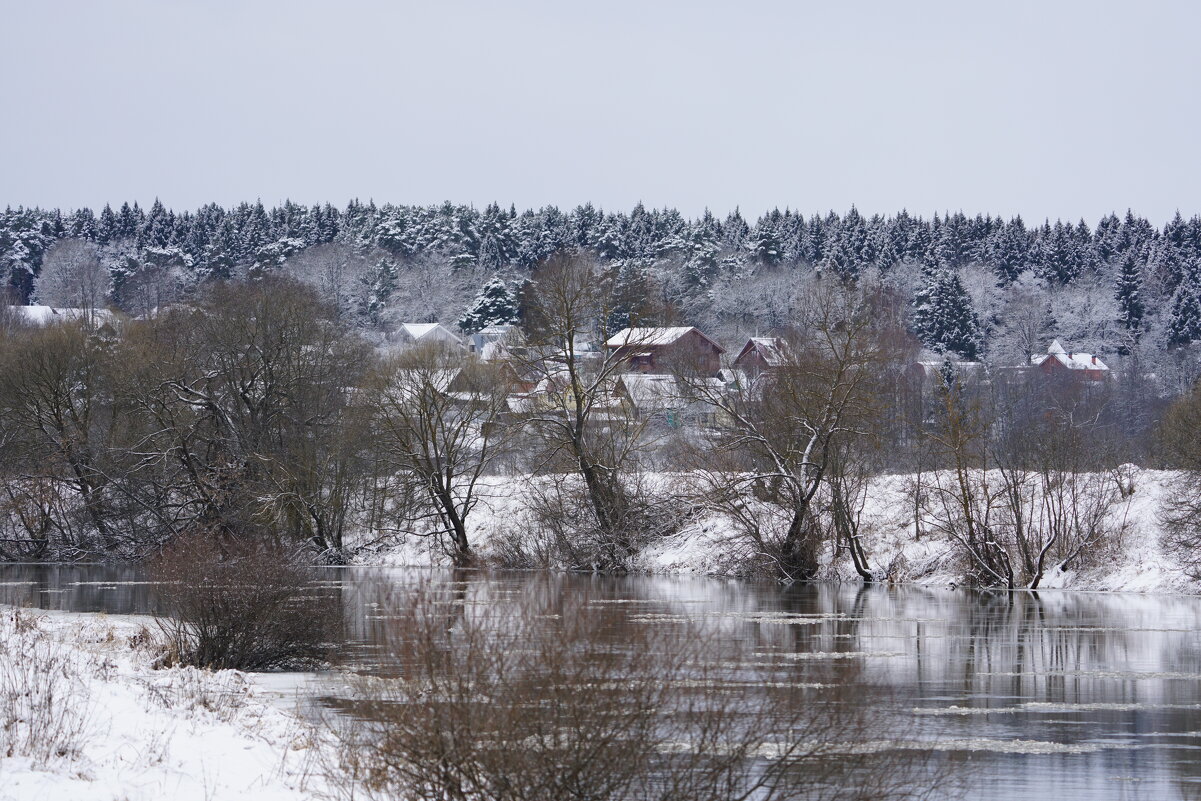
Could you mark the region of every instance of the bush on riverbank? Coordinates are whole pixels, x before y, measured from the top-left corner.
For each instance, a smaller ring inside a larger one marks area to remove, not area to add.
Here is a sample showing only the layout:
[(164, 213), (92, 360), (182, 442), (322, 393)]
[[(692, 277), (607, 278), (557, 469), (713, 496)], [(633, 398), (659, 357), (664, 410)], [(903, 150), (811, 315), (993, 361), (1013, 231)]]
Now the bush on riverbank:
[(723, 644), (692, 625), (671, 620), (638, 620), (615, 608), (557, 594), (530, 593), (514, 606), (486, 608), (470, 603), (458, 584), (447, 593), (420, 592), (378, 616), (389, 656), (399, 664), (399, 677), (362, 676), (355, 682), (356, 696), (336, 723), (334, 748), (325, 752), (319, 771), (344, 799), (405, 798), (427, 801), (527, 801), (568, 798), (590, 801), (707, 801), (751, 797), (768, 801), (827, 798), (899, 799), (919, 796), (937, 781), (938, 770), (921, 757), (847, 746), (876, 736), (882, 721), (868, 708), (847, 703), (838, 684), (782, 679), (762, 662), (733, 666)]
[(323, 662), (341, 617), (339, 602), (332, 592), (319, 586), (317, 571), (283, 549), (263, 543), (222, 543), (210, 538), (191, 537), (172, 544), (152, 563), (151, 572), (167, 614), (158, 621), (168, 643), (162, 662), (214, 669), (230, 668), (257, 671), (304, 667)]

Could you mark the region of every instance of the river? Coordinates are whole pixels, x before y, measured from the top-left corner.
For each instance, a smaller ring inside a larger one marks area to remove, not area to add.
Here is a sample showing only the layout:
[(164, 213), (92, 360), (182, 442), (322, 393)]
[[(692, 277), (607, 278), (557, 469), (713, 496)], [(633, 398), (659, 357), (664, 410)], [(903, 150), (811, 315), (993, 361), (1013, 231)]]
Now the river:
[[(964, 590), (819, 584), (786, 588), (770, 584), (694, 577), (603, 577), (516, 572), (458, 576), (442, 571), (414, 569), (329, 568), (321, 581), (341, 598), (345, 614), (344, 641), (338, 651), (344, 667), (376, 672), (389, 669), (381, 610), (417, 586), (450, 589), (463, 610), (501, 608), (520, 599), (558, 609), (566, 599), (614, 610), (626, 627), (692, 625), (718, 642), (724, 654), (778, 666), (776, 675), (838, 690), (840, 703), (865, 705), (864, 713), (882, 721), (878, 739), (917, 739), (938, 754), (938, 769), (965, 777), (968, 797), (994, 799), (1201, 799), (1201, 598), (1064, 592), (987, 593)], [(105, 565), (0, 565), (0, 602), (41, 608), (119, 614), (154, 614), (155, 590), (136, 567)], [(308, 683), (312, 695), (331, 692), (318, 675)]]

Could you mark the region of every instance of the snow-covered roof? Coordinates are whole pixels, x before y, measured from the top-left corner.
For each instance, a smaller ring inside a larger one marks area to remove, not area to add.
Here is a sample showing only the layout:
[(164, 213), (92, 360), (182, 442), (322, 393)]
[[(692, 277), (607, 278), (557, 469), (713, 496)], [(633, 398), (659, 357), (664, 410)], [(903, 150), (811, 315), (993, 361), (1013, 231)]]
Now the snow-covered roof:
[(459, 337), (439, 323), (402, 323), (403, 330), (416, 342), (428, 337), (462, 344)]
[(1068, 352), (1058, 340), (1054, 340), (1049, 347), (1046, 355), (1039, 354), (1031, 357), (1031, 363), (1036, 366), (1040, 366), (1049, 359), (1055, 359), (1063, 366), (1071, 370), (1108, 371), (1110, 368), (1098, 357), (1090, 353), (1074, 352)]
[(625, 393), (636, 406), (643, 409), (661, 409), (674, 408), (683, 402), (675, 376), (646, 374), (624, 374), (618, 380), (625, 389)]
[(783, 339), (776, 337), (751, 337), (740, 353), (738, 359), (743, 357), (752, 350), (758, 352), (763, 359), (765, 364), (771, 367), (777, 367), (786, 363), (788, 355), (788, 345)]
[(55, 307), (41, 305), (13, 306), (29, 324), (42, 326), (84, 320), (92, 321), (97, 325), (111, 320), (115, 317), (112, 312), (106, 309)]
[[(693, 406), (699, 402), (696, 396), (682, 387), (674, 376), (653, 374), (630, 373), (621, 375), (618, 380), (617, 390), (620, 395), (622, 390), (634, 405), (643, 411), (660, 411)], [(704, 383), (707, 392), (721, 392), (726, 384), (720, 378), (704, 379)]]
[(725, 350), (720, 345), (694, 327), (633, 327), (624, 329), (606, 341), (606, 346), (613, 348), (628, 346), (643, 347), (659, 347), (673, 344), (690, 332), (696, 331), (699, 335), (714, 345), (721, 353)]

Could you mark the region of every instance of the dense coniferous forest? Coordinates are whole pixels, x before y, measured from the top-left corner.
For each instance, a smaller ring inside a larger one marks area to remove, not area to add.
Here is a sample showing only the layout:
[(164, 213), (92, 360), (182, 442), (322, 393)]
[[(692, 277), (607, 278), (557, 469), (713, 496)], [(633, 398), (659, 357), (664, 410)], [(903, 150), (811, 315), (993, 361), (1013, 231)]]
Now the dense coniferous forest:
[(92, 211), (9, 207), (0, 218), (0, 269), (12, 302), (65, 306), (80, 305), (61, 277), (81, 257), (66, 246), (83, 241), (102, 271), (91, 291), (133, 314), (168, 302), (202, 283), (282, 270), (316, 286), (358, 326), (384, 331), (400, 322), (444, 322), (469, 331), (514, 315), (521, 285), (537, 263), (564, 249), (589, 251), (606, 267), (617, 317), (636, 312), (642, 321), (694, 324), (733, 345), (747, 334), (766, 333), (790, 322), (796, 283), (814, 271), (852, 278), (874, 273), (911, 301), (911, 329), (932, 352), (1002, 364), (1021, 363), (1057, 336), (1070, 349), (1104, 355), (1155, 376), (1163, 395), (1178, 395), (1195, 379), (1191, 345), (1201, 339), (1201, 217), (1176, 216), (1161, 227), (1131, 213), (1106, 216), (1091, 227), (1085, 221), (1028, 223), (1024, 219), (950, 213), (926, 219), (907, 213), (866, 217), (856, 210), (809, 215), (776, 210), (750, 222), (736, 210), (722, 218), (707, 211), (694, 221), (669, 208), (610, 213), (586, 204), (566, 213), (554, 207), (522, 211), (493, 204), (481, 209), (449, 203), (429, 207), (353, 202), (346, 206), (244, 203), (228, 210), (212, 203), (193, 211), (175, 211), (157, 201), (147, 210), (134, 203)]

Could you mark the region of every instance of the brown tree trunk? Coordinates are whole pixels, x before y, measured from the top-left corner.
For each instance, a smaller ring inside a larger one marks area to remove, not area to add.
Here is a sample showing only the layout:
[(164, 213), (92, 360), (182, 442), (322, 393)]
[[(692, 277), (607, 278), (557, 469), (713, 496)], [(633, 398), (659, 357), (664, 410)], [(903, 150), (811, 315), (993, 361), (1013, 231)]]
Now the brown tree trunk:
[(784, 539), (781, 550), (780, 562), (781, 570), (786, 578), (791, 581), (811, 581), (817, 574), (819, 568), (818, 559), (818, 547), (819, 539), (813, 530), (807, 507), (795, 511)]

